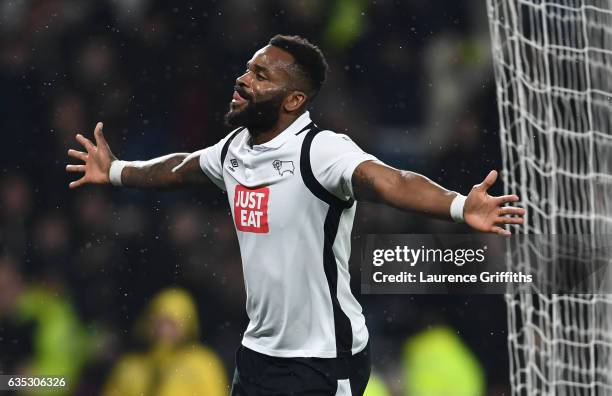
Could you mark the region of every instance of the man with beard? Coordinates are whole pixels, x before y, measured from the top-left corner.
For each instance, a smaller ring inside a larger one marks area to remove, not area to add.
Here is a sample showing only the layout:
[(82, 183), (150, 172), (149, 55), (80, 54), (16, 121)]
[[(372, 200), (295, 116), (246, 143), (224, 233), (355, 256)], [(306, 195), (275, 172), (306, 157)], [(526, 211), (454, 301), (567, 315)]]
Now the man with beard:
[(86, 184), (112, 184), (140, 188), (170, 188), (205, 183), (210, 180), (227, 193), (240, 245), (247, 298), (246, 307), (250, 322), (237, 353), (232, 395), (292, 394), (325, 395), (363, 395), (370, 372), (369, 339), (360, 305), (350, 291), (348, 260), (350, 253), (350, 237), (357, 200), (383, 203), (400, 209), (420, 212), (436, 217), (464, 221), (476, 230), (508, 235), (503, 224), (522, 224), (524, 210), (503, 205), (518, 200), (517, 196), (492, 197), (486, 193), (498, 176), (494, 170), (466, 196), (442, 188), (422, 175), (389, 167), (363, 151), (347, 136), (320, 129), (311, 119), (307, 109), (325, 81), (327, 64), (320, 49), (301, 37), (276, 35), (250, 59), (244, 74), (237, 78), (226, 122), (235, 129), (215, 145), (191, 154), (177, 153), (146, 161), (129, 162), (116, 160), (103, 136), (101, 123), (97, 124), (94, 133), (96, 144), (81, 135), (76, 136), (87, 152), (69, 150), (69, 155), (83, 161), (85, 165), (67, 165), (68, 172), (85, 172), (82, 178), (70, 184), (71, 189)]

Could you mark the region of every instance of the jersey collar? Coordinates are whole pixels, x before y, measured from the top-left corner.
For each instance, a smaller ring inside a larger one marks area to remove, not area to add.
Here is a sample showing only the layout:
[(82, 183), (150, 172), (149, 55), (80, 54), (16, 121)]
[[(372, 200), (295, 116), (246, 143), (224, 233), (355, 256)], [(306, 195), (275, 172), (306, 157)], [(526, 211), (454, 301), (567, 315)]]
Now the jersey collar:
[(297, 133), (311, 122), (309, 111), (306, 111), (300, 116), (290, 125), (283, 131), (275, 137), (269, 141), (261, 144), (252, 146), (253, 149), (276, 149), (283, 145), (289, 138)]

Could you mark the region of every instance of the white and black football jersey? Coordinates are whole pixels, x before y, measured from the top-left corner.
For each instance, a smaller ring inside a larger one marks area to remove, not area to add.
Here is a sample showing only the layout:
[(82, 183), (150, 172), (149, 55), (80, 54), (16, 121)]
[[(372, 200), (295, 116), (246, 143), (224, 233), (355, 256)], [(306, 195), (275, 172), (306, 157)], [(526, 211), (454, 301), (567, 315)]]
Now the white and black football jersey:
[(278, 357), (318, 357), (325, 358), (346, 357), (360, 352), (367, 345), (368, 335), (361, 307), (350, 290), (349, 267), (352, 228), (356, 205), (351, 182), (353, 171), (360, 163), (377, 158), (362, 151), (348, 136), (320, 129), (311, 121), (309, 113), (305, 112), (289, 127), (270, 141), (259, 145), (251, 145), (249, 129), (237, 128), (216, 144), (199, 152), (201, 169), (217, 186), (227, 192), (240, 247), (247, 299), (246, 308), (250, 322), (242, 340), (244, 346), (260, 353)]

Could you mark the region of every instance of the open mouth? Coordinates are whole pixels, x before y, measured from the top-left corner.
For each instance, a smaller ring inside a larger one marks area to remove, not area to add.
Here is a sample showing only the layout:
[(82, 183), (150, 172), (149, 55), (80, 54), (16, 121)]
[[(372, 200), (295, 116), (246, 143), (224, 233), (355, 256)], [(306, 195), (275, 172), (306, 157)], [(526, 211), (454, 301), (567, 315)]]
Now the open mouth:
[(241, 104), (250, 101), (251, 97), (250, 96), (242, 87), (238, 86), (234, 86), (234, 90), (232, 98), (232, 103)]
[(247, 101), (247, 99), (246, 99), (242, 96), (236, 91), (233, 92), (232, 102), (238, 103), (242, 103)]

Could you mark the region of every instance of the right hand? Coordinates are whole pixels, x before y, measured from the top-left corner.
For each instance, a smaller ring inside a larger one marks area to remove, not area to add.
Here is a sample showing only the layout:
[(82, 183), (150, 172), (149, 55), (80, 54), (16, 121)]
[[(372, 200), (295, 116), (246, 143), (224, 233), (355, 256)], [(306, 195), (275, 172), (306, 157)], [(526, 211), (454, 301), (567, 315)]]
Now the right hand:
[(67, 165), (65, 169), (69, 172), (80, 172), (85, 174), (81, 178), (70, 183), (69, 187), (73, 189), (85, 184), (110, 184), (109, 172), (112, 161), (117, 159), (113, 154), (102, 132), (103, 124), (98, 122), (94, 131), (96, 146), (90, 140), (79, 134), (76, 135), (76, 140), (85, 148), (86, 152), (78, 151), (72, 149), (68, 150), (68, 155), (84, 162), (86, 164), (72, 165)]

